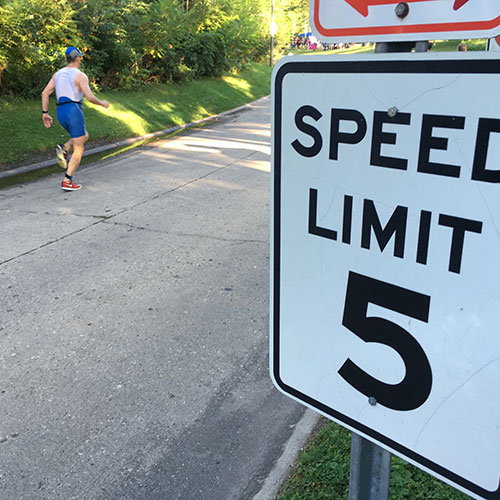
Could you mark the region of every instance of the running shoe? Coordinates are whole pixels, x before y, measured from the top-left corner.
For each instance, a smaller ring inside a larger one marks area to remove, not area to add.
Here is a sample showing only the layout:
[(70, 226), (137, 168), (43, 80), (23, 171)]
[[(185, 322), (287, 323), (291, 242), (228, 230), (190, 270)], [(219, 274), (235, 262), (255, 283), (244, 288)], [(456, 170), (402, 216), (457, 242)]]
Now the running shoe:
[(67, 169), (68, 163), (68, 154), (64, 148), (64, 147), (58, 144), (55, 149), (56, 149), (57, 164), (64, 169)]
[(62, 181), (61, 188), (61, 189), (67, 191), (72, 191), (79, 190), (83, 187), (69, 180), (65, 179)]

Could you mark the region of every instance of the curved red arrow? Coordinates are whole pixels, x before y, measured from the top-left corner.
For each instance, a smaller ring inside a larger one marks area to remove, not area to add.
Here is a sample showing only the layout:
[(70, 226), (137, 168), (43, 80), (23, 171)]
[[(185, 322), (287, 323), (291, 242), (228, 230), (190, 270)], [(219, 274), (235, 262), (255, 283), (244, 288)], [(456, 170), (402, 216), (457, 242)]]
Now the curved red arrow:
[[(396, 4), (400, 3), (400, 0), (345, 0), (348, 4), (365, 17), (369, 16), (368, 15), (368, 7), (375, 5), (383, 5)], [(470, 0), (455, 0), (454, 10), (458, 10)], [(434, 1), (438, 0), (404, 0), (408, 3), (417, 2)]]
[(458, 10), (459, 9), (469, 1), (470, 0), (455, 0), (454, 9), (454, 10)]

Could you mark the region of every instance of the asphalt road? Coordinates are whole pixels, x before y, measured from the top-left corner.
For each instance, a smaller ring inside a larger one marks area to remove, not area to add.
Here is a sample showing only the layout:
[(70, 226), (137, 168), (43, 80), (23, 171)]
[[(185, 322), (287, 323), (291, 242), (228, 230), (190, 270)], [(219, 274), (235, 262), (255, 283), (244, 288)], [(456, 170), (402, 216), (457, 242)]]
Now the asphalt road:
[(8, 500), (59, 499), (230, 500), (251, 499), (258, 492), (303, 413), (303, 409), (273, 389), (268, 373), (269, 159), (270, 152), (269, 99), (254, 102), (251, 109), (214, 124), (81, 169), (74, 179), (85, 186), (80, 192), (66, 193), (58, 189), (63, 174), (0, 191), (0, 498)]

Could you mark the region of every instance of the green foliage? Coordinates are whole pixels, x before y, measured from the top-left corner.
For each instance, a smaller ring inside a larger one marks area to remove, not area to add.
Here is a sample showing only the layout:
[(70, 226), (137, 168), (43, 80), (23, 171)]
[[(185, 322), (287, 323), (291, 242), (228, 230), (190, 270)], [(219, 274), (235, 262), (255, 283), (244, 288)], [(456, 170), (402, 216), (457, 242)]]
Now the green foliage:
[(261, 60), (268, 51), (269, 1), (264, 0), (0, 0), (0, 93), (28, 97), (38, 95), (53, 73), (65, 64), (64, 49), (69, 45), (77, 46), (85, 55), (82, 68), (88, 75), (95, 89), (131, 88), (151, 82), (166, 83), (220, 75), (231, 68), (239, 68), (251, 61)]
[(0, 90), (6, 90), (21, 95), (32, 95), (36, 93), (46, 84), (54, 70), (64, 63), (63, 50), (71, 42), (79, 43), (76, 27), (73, 17), (75, 12), (67, 0), (13, 0), (0, 4)]
[(276, 17), (278, 25), (277, 44), (283, 46), (288, 45), (291, 39), (292, 34), (296, 35), (304, 32), (305, 27), (309, 28), (309, 2), (305, 2), (301, 0), (275, 0), (275, 7)]
[[(350, 462), (350, 432), (333, 422), (328, 422), (315, 436), (306, 448), (300, 452), (298, 463), (291, 477), (281, 490), (278, 500), (347, 500)], [(417, 468), (398, 458), (392, 457), (389, 500), (465, 500), (469, 497), (436, 479)]]
[(458, 44), (465, 43), (468, 51), (482, 51), (486, 50), (487, 40), (485, 39), (470, 39), (468, 40), (451, 40), (434, 42), (432, 49), (432, 51), (457, 51)]
[(184, 50), (185, 56), (183, 62), (191, 71), (192, 77), (197, 78), (205, 76), (218, 76), (225, 70), (229, 69), (229, 63), (227, 54), (226, 41), (223, 33), (219, 30), (215, 31), (206, 31), (194, 34), (187, 37), (184, 43)]
[[(120, 89), (132, 89), (152, 82), (159, 83), (178, 82), (219, 75), (228, 70), (241, 68), (250, 62), (266, 60), (269, 52), (271, 9), (271, 0), (0, 0), (0, 94), (27, 97), (38, 96), (53, 72), (65, 65), (64, 50), (68, 45), (78, 46), (85, 54), (83, 66), (95, 90)], [(274, 12), (279, 31), (275, 38), (276, 58), (289, 43), (293, 33), (298, 34), (308, 27), (308, 14), (309, 2), (305, 0), (274, 0)], [(484, 40), (479, 43), (468, 40), (468, 50), (484, 50)], [(457, 41), (451, 41), (438, 50), (456, 50)]]

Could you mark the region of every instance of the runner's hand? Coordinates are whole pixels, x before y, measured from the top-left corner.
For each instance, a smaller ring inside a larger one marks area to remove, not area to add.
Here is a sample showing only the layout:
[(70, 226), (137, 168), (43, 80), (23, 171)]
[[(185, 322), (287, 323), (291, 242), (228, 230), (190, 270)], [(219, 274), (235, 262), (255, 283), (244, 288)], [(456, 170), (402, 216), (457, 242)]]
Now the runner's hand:
[(53, 122), (53, 118), (48, 114), (43, 114), (43, 118), (42, 116), (44, 126), (47, 128), (49, 128), (51, 127)]
[(110, 104), (109, 103), (108, 101), (104, 100), (102, 102), (101, 100), (101, 105), (106, 108), (108, 108)]

